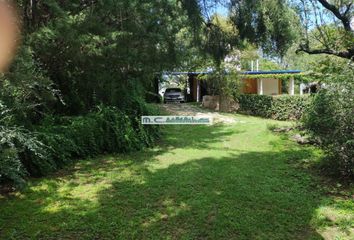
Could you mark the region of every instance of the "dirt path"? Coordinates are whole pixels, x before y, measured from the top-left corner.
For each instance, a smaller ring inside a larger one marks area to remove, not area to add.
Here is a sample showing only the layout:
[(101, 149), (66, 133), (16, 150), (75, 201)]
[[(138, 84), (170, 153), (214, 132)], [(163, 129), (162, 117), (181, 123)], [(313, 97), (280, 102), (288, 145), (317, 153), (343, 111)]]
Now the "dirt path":
[(218, 112), (212, 111), (208, 109), (202, 108), (195, 105), (190, 104), (186, 103), (188, 104), (163, 104), (162, 107), (163, 109), (172, 115), (185, 116), (199, 116), (199, 117), (203, 116), (212, 117), (213, 119), (213, 124), (217, 123), (232, 124), (238, 122), (235, 117), (229, 115), (221, 114)]

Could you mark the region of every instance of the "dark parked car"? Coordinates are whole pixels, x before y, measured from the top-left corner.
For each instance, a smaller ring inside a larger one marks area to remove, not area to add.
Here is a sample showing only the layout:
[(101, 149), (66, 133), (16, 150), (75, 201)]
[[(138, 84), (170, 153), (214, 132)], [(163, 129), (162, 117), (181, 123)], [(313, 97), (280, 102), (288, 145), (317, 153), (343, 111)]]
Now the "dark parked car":
[(177, 103), (185, 102), (185, 97), (183, 91), (179, 88), (167, 88), (164, 94), (164, 103), (173, 102), (179, 102)]

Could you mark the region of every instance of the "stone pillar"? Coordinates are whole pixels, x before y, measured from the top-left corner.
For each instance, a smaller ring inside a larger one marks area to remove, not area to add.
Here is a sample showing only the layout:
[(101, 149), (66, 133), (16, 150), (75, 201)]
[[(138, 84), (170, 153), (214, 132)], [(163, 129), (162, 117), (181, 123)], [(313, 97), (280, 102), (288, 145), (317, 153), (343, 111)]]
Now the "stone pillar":
[(263, 95), (263, 79), (261, 78), (259, 79), (258, 80), (258, 93), (259, 95)]
[(198, 78), (197, 83), (197, 102), (201, 101), (200, 100), (200, 82)]
[(305, 84), (301, 83), (300, 86), (300, 95), (303, 95), (303, 91), (305, 87)]
[(295, 83), (293, 82), (295, 82), (293, 77), (290, 78), (289, 89), (289, 93), (290, 95), (294, 95), (295, 93)]

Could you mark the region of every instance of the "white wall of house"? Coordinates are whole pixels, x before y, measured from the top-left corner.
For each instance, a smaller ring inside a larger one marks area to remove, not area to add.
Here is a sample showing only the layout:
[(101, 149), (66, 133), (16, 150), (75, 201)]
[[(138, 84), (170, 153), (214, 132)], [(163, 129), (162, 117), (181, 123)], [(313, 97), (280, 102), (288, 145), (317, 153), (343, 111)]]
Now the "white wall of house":
[[(277, 79), (259, 79), (258, 82), (258, 94), (263, 95), (276, 95), (280, 94), (279, 91), (279, 80)], [(260, 85), (261, 83), (263, 86), (262, 88)]]

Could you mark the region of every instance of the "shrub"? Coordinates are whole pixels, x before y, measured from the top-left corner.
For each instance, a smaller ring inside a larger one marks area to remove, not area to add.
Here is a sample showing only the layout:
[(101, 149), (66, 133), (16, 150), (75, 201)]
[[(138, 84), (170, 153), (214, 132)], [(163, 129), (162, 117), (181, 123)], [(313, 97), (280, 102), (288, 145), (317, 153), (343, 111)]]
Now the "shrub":
[(270, 96), (264, 95), (246, 94), (242, 94), (238, 97), (238, 101), (240, 105), (240, 107), (239, 111), (246, 114), (258, 116), (263, 117), (269, 117), (269, 110), (271, 109), (272, 105), (272, 97)]
[(310, 97), (305, 95), (303, 96), (298, 95), (292, 96), (287, 95), (275, 96), (262, 95), (248, 94), (241, 94), (238, 98), (239, 103), (240, 107), (239, 111), (246, 114), (252, 115), (279, 120), (296, 120), (301, 118), (304, 112), (308, 107), (310, 103)]
[(303, 119), (304, 125), (312, 135), (314, 137), (318, 139), (322, 148), (327, 152), (327, 160), (325, 163), (326, 169), (331, 171), (334, 174), (340, 174), (340, 175), (353, 178), (354, 176), (354, 99), (353, 95), (354, 89), (354, 84), (350, 82), (341, 82), (343, 83), (329, 85), (327, 89), (323, 89), (314, 97), (313, 102), (309, 110), (305, 115)]
[[(14, 182), (17, 186), (23, 185), (24, 181), (24, 177), (28, 174), (27, 170), (32, 162), (33, 160), (33, 164), (39, 164), (47, 167), (48, 169), (53, 163), (47, 157), (46, 147), (35, 137), (35, 135), (21, 128), (15, 127), (9, 127), (1, 126), (0, 129), (0, 182), (4, 180), (10, 180)], [(29, 155), (34, 156), (30, 162), (27, 161)]]
[[(155, 139), (159, 137), (159, 132), (157, 126), (143, 126), (137, 116), (140, 115), (128, 115), (113, 107), (100, 107), (95, 111), (90, 113), (85, 116), (73, 117), (47, 118), (41, 125), (36, 128), (36, 134), (28, 132), (18, 128), (8, 129), (0, 128), (0, 180), (10, 180), (18, 185), (23, 183), (25, 175), (36, 176), (42, 176), (54, 171), (76, 159), (94, 156), (98, 154), (107, 153), (119, 153), (139, 150), (145, 147), (151, 146)], [(136, 113), (149, 114), (157, 110), (143, 104), (140, 108), (135, 108)]]
[[(113, 107), (99, 107), (97, 111), (91, 113), (83, 117), (75, 117), (59, 119), (59, 124), (52, 123), (46, 124), (39, 128), (39, 137), (42, 142), (50, 147), (50, 152), (51, 158), (55, 160), (57, 167), (64, 165), (73, 159), (89, 157), (102, 153), (116, 153), (134, 151), (150, 146), (159, 135), (159, 131), (155, 127), (147, 126), (142, 126), (140, 119), (134, 116), (129, 116)], [(39, 168), (41, 175), (46, 174), (46, 169)]]
[(8, 72), (4, 74), (0, 74), (0, 99), (11, 111), (11, 117), (14, 124), (20, 125), (29, 128), (33, 123), (37, 124), (43, 117), (47, 113), (52, 112), (52, 105), (61, 98), (58, 90), (54, 88), (52, 81), (46, 76), (46, 72), (36, 63), (35, 54), (30, 46), (24, 45), (19, 48), (19, 50)]
[(274, 96), (272, 100), (272, 106), (269, 112), (270, 116), (272, 119), (283, 120), (296, 120), (301, 119), (301, 118), (311, 104), (311, 97), (307, 95), (300, 96), (300, 95), (291, 96), (289, 95), (283, 95), (279, 96)]
[(0, 183), (5, 180), (10, 180), (20, 187), (24, 182), (24, 178), (28, 173), (25, 166), (27, 157), (30, 154), (36, 156), (35, 161), (50, 165), (46, 156), (46, 147), (38, 140), (34, 134), (23, 128), (11, 126), (13, 119), (12, 111), (0, 101)]

